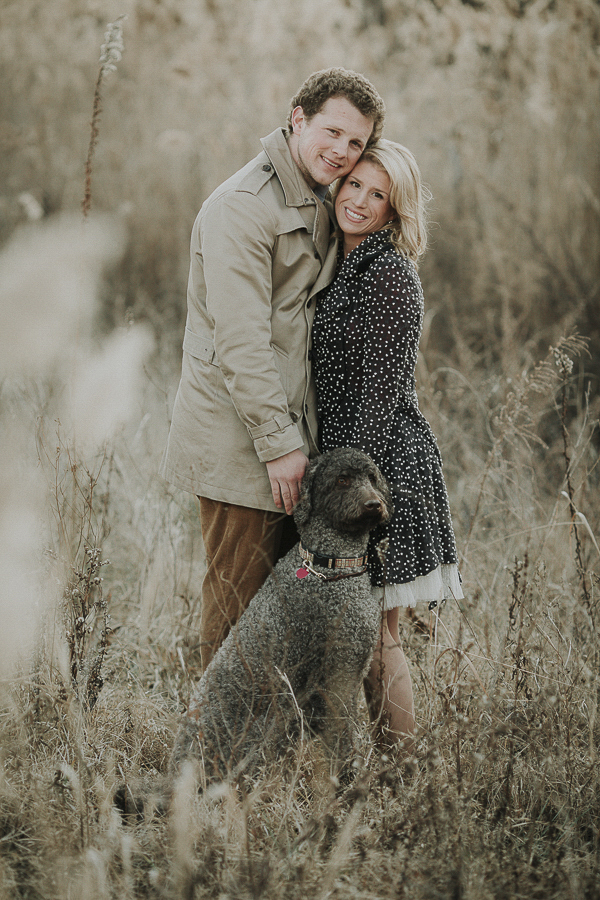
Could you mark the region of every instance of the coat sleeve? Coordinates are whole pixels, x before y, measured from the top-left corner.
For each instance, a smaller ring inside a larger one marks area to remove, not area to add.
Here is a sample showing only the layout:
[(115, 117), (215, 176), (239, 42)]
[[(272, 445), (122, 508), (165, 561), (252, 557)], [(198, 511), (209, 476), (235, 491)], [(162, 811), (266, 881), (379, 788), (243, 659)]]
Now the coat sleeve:
[[(401, 258), (397, 260), (386, 255), (372, 265), (364, 277), (361, 289), (361, 318), (364, 326), (362, 359), (354, 361), (361, 371), (350, 372), (350, 382), (357, 384), (358, 411), (354, 422), (353, 444), (371, 456), (379, 465), (384, 458), (396, 411), (403, 395), (412, 400), (414, 393), (414, 377), (422, 317), (422, 296), (420, 282), (413, 266)], [(352, 371), (353, 362), (350, 358), (347, 363)]]
[(272, 262), (277, 243), (277, 229), (274, 215), (260, 198), (251, 193), (231, 192), (217, 198), (206, 210), (201, 223), (200, 244), (195, 251), (201, 254), (206, 292), (207, 310), (214, 323), (214, 343), (217, 360), (236, 412), (248, 430), (260, 460), (266, 462), (303, 446), (303, 439), (297, 426), (290, 416), (287, 399), (271, 342), (272, 284)]

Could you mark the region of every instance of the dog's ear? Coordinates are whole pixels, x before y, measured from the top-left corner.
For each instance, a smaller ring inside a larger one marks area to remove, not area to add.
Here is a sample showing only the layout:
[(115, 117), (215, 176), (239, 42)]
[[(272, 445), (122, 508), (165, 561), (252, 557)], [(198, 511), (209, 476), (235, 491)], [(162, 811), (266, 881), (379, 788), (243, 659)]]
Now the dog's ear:
[(312, 486), (317, 460), (312, 460), (308, 465), (302, 480), (300, 492), (300, 499), (294, 510), (294, 519), (297, 526), (300, 530), (304, 526), (310, 517), (312, 509)]

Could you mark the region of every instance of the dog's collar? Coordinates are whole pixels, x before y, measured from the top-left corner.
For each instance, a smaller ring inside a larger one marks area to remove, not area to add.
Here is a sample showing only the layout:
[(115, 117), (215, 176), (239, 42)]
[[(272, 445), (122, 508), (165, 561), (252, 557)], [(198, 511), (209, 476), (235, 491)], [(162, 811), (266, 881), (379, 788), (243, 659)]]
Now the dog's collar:
[(368, 554), (361, 557), (349, 558), (338, 558), (317, 553), (304, 548), (301, 542), (299, 548), (301, 558), (311, 566), (319, 566), (331, 569), (365, 567), (368, 561)]

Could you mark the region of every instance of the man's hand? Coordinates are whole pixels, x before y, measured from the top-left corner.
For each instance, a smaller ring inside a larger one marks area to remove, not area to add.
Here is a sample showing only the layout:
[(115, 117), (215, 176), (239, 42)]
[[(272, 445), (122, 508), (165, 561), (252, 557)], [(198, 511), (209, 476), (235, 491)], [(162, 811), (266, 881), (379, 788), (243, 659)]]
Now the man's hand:
[(309, 461), (306, 455), (299, 448), (278, 458), (266, 463), (275, 505), (280, 509), (284, 506), (286, 514), (291, 515), (293, 509), (300, 497), (300, 484)]

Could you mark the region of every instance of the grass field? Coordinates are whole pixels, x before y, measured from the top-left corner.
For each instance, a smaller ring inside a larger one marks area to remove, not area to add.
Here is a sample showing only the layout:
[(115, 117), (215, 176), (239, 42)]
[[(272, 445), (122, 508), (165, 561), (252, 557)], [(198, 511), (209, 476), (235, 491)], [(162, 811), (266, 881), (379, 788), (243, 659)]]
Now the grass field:
[[(0, 233), (0, 900), (103, 900), (107, 898), (346, 898), (590, 900), (600, 895), (600, 787), (598, 773), (600, 650), (599, 392), (600, 174), (598, 115), (600, 8), (594, 0), (463, 2), (456, 0), (302, 0), (298, 3), (166, 0), (15, 2), (0, 2), (1, 178)], [(386, 133), (413, 148), (435, 199), (431, 246), (422, 270), (427, 312), (418, 368), (419, 402), (440, 442), (460, 554), (465, 600), (403, 624), (403, 639), (414, 682), (418, 728), (415, 756), (401, 767), (372, 745), (364, 716), (360, 723), (365, 762), (352, 789), (337, 797), (315, 746), (302, 744), (286, 769), (267, 770), (243, 793), (226, 786), (198, 796), (192, 771), (183, 772), (169, 816), (124, 824), (110, 802), (116, 785), (157, 785), (166, 766), (177, 722), (199, 673), (198, 626), (203, 557), (194, 498), (170, 488), (157, 475), (178, 376), (190, 229), (197, 209), (211, 188), (257, 152), (257, 138), (283, 122), (289, 97), (308, 72), (331, 63), (359, 69), (373, 79), (389, 106)], [(98, 83), (98, 59), (107, 24), (123, 13), (123, 51)], [(98, 134), (87, 167), (90, 216), (81, 223), (95, 84)]]

